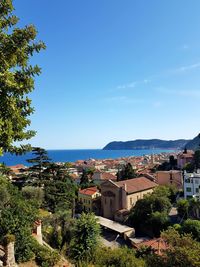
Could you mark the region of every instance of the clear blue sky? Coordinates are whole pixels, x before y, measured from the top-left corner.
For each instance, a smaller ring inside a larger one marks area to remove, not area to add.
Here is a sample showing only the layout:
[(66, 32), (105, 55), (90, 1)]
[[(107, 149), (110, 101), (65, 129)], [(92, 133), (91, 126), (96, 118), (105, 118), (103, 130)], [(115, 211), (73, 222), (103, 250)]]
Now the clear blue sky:
[(37, 130), (37, 136), (31, 140), (31, 144), (47, 148), (61, 149), (74, 148), (101, 148), (107, 143), (114, 140), (131, 140), (139, 138), (159, 138), (163, 139), (192, 138), (200, 131), (199, 123), (200, 117), (200, 1), (196, 0), (72, 0), (14, 0), (15, 12), (20, 18), (20, 26), (31, 23), (35, 25), (38, 31), (38, 38), (43, 40), (47, 46), (46, 51), (34, 56), (32, 61), (42, 67), (42, 75), (36, 79), (36, 89), (31, 96), (36, 111), (32, 118), (32, 129)]

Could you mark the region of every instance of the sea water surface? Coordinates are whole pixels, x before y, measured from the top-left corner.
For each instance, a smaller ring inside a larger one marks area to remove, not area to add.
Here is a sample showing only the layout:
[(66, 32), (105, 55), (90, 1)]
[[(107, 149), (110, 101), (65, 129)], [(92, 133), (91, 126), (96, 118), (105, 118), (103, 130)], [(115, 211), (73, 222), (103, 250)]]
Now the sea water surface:
[[(73, 149), (69, 150), (47, 150), (49, 156), (53, 162), (74, 162), (78, 160), (99, 159), (114, 159), (122, 157), (136, 156), (140, 156), (153, 154), (157, 154), (165, 152), (174, 152), (174, 150), (164, 150), (160, 149), (144, 150), (113, 150), (91, 149), (77, 149), (71, 150)], [(27, 166), (30, 165), (26, 160), (34, 157), (31, 152), (30, 152), (23, 155), (19, 156), (8, 154), (10, 153), (6, 153), (1, 157), (0, 158), (0, 163), (4, 162), (7, 166), (12, 166), (18, 164), (23, 164)]]

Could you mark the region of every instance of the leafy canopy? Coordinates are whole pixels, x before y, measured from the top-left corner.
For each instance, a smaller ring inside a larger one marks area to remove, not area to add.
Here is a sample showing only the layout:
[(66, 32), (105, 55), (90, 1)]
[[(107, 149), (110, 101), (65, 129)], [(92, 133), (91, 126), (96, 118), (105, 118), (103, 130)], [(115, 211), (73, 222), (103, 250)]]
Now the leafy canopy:
[(31, 100), (28, 95), (34, 90), (34, 77), (40, 74), (40, 69), (37, 65), (33, 66), (30, 63), (30, 58), (33, 56), (34, 52), (38, 52), (46, 47), (42, 41), (36, 42), (37, 31), (33, 25), (26, 26), (22, 28), (17, 27), (18, 18), (13, 15), (14, 8), (11, 0), (1, 0), (0, 3), (0, 102), (1, 100), (0, 109), (0, 152), (3, 153), (8, 151), (18, 153), (28, 150), (31, 147), (27, 145), (22, 145), (19, 147), (14, 146), (12, 142), (19, 142), (29, 139), (35, 135), (35, 132), (27, 129), (30, 124), (29, 116), (33, 113), (34, 109), (31, 105)]

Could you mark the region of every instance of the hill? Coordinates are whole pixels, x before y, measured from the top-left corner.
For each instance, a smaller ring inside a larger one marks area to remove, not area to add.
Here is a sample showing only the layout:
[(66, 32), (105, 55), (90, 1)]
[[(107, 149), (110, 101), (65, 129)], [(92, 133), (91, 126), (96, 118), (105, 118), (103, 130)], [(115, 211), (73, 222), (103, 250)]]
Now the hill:
[(116, 141), (108, 143), (103, 149), (104, 150), (127, 150), (146, 149), (182, 149), (188, 144), (190, 140), (181, 139), (177, 140), (167, 140), (169, 141), (157, 139), (152, 139), (148, 140), (138, 139), (139, 140), (130, 141), (126, 141), (124, 142), (120, 141)]
[(198, 135), (193, 139), (186, 144), (186, 148), (190, 150), (196, 150), (200, 148), (200, 134)]

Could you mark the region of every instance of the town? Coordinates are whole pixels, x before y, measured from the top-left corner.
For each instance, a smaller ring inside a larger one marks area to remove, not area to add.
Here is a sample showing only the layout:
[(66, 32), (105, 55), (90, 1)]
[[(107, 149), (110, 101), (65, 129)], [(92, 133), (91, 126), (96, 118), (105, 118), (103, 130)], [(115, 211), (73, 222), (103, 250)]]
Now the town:
[(200, 45), (199, 29), (200, 21), (200, 1), (172, 0), (165, 1), (101, 0), (67, 0), (54, 1), (44, 0), (0, 0), (0, 267), (200, 267), (200, 137), (198, 120), (200, 116), (199, 102), (200, 98), (200, 63), (199, 59)]
[[(29, 167), (19, 164), (15, 166), (9, 166), (1, 165), (0, 172), (8, 177), (11, 183), (19, 188), (25, 196), (29, 198), (36, 197), (41, 200), (40, 205), (41, 212), (39, 220), (35, 222), (37, 226), (37, 230), (33, 230), (34, 235), (41, 246), (46, 242), (53, 247), (58, 248), (56, 244), (58, 236), (55, 235), (52, 243), (49, 232), (56, 230), (49, 225), (49, 221), (54, 220), (52, 214), (56, 214), (59, 209), (68, 211), (72, 220), (79, 220), (83, 214), (95, 214), (96, 221), (101, 227), (101, 243), (108, 248), (114, 249), (126, 246), (135, 250), (136, 254), (140, 252), (143, 247), (150, 249), (154, 253), (162, 257), (169, 246), (166, 240), (160, 236), (163, 231), (170, 227), (185, 229), (185, 233), (192, 233), (194, 237), (200, 240), (200, 235), (195, 235), (200, 226), (200, 203), (199, 199), (200, 193), (200, 150), (194, 151), (185, 149), (179, 152), (145, 155), (141, 157), (130, 157), (124, 158), (99, 160), (91, 159), (83, 161), (77, 161), (73, 163), (52, 163), (48, 157), (47, 152), (43, 149), (39, 148), (35, 148), (34, 152), (37, 157), (29, 160), (33, 165)], [(65, 182), (66, 190), (74, 190), (74, 194), (66, 191), (66, 197), (63, 190), (50, 189), (47, 180), (53, 182), (52, 186), (56, 186), (57, 182)], [(146, 213), (149, 205), (146, 201), (150, 201), (151, 205), (155, 205), (150, 215)], [(60, 199), (56, 199), (56, 194), (63, 195)], [(56, 232), (61, 227), (58, 223)], [(49, 203), (45, 203), (44, 198)], [(64, 219), (69, 220), (69, 216)], [(49, 192), (52, 196), (48, 196)], [(139, 206), (143, 205), (143, 209)]]

